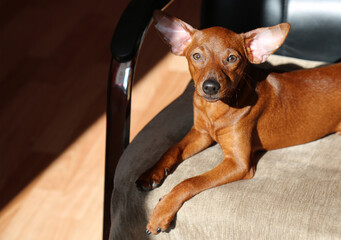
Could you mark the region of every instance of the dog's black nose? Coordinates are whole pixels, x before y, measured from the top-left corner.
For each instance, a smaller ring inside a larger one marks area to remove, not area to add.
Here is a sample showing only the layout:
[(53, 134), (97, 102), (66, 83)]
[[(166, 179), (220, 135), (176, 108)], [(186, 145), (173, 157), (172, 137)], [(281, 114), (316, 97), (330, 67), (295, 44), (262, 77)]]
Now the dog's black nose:
[(215, 80), (209, 79), (205, 81), (204, 82), (202, 87), (204, 92), (204, 93), (209, 95), (213, 95), (217, 94), (220, 88), (220, 83)]

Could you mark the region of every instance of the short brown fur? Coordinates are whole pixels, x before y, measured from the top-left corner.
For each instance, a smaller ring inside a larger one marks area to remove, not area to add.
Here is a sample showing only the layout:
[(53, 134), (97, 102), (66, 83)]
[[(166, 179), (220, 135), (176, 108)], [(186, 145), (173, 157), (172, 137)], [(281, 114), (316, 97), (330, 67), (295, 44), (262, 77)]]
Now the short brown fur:
[[(300, 70), (284, 73), (270, 73), (255, 66), (248, 61), (258, 62), (250, 54), (250, 47), (248, 43), (254, 33), (238, 34), (220, 27), (214, 27), (203, 30), (190, 30), (191, 40), (180, 55), (186, 56), (191, 74), (193, 78), (196, 90), (193, 97), (194, 124), (192, 128), (182, 141), (169, 149), (153, 167), (140, 176), (137, 183), (139, 189), (150, 190), (161, 185), (164, 179), (184, 160), (210, 146), (213, 142), (217, 142), (222, 148), (225, 158), (216, 168), (199, 176), (187, 179), (176, 186), (170, 193), (163, 197), (152, 212), (147, 228), (147, 233), (157, 234), (162, 230), (166, 230), (177, 212), (185, 202), (197, 194), (207, 189), (238, 180), (252, 178), (255, 172), (254, 153), (260, 150), (271, 150), (304, 143), (315, 140), (334, 132), (341, 132), (341, 63), (309, 70)], [(219, 92), (212, 97), (204, 92), (202, 87), (205, 81), (213, 77), (220, 85)], [(232, 55), (237, 56), (238, 60), (232, 64), (226, 64), (225, 59)], [(174, 18), (157, 11), (155, 19), (163, 17)], [(280, 29), (287, 33), (291, 25), (282, 24)], [(195, 61), (192, 56), (198, 52), (203, 61)]]

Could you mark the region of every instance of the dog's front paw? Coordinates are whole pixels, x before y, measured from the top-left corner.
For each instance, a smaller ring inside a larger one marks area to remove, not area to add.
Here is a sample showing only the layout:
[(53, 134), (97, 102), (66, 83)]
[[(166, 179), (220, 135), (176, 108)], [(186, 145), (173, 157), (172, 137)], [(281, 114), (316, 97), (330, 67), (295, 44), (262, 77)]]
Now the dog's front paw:
[(152, 190), (160, 186), (162, 186), (161, 185), (170, 172), (168, 168), (163, 169), (163, 168), (159, 169), (151, 169), (146, 172), (140, 176), (138, 180), (135, 183), (138, 190), (143, 191), (147, 191)]
[(153, 211), (151, 215), (148, 223), (146, 228), (146, 232), (149, 236), (150, 233), (157, 234), (161, 232), (162, 231), (166, 231), (170, 226), (177, 212), (181, 206), (181, 204), (177, 204), (177, 203), (174, 198), (173, 198), (168, 195), (166, 195), (161, 199)]

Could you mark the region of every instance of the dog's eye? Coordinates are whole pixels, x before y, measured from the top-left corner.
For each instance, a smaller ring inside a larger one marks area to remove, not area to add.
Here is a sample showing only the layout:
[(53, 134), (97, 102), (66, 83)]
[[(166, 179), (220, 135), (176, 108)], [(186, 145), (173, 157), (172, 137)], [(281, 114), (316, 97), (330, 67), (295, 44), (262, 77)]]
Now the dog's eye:
[(192, 56), (194, 60), (199, 60), (201, 57), (202, 56), (198, 53), (194, 53), (196, 54), (192, 54), (194, 55)]
[(230, 55), (227, 59), (227, 62), (232, 63), (236, 62), (238, 58), (238, 57), (234, 55)]

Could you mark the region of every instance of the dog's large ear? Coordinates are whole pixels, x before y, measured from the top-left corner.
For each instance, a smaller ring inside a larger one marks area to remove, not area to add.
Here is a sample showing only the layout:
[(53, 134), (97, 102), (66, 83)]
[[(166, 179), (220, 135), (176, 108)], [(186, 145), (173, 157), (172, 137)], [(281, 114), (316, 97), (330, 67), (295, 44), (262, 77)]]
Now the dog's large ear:
[(243, 34), (244, 38), (244, 42), (247, 56), (251, 63), (259, 64), (265, 62), (269, 56), (273, 53), (282, 45), (288, 34), (290, 29), (290, 23), (282, 23), (272, 27), (264, 28), (259, 28)]
[(192, 40), (192, 34), (196, 31), (193, 27), (186, 23), (161, 11), (155, 10), (153, 16), (155, 21), (155, 25), (156, 29), (160, 32), (166, 42), (170, 45), (172, 53), (176, 55), (184, 55), (186, 49), (189, 44)]

